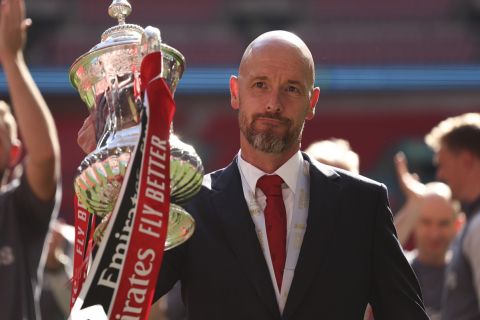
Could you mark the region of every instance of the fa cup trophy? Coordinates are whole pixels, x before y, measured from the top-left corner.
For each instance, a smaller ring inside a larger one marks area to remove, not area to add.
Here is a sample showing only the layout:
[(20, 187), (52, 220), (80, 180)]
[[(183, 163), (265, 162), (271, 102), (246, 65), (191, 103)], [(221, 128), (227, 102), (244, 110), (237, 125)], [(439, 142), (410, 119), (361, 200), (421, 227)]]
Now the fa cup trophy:
[[(74, 63), (70, 71), (70, 80), (87, 106), (95, 123), (98, 144), (96, 149), (83, 160), (79, 168), (79, 174), (74, 182), (75, 194), (88, 211), (102, 218), (113, 210), (133, 148), (139, 136), (141, 99), (135, 98), (135, 80), (140, 77), (140, 65), (144, 56), (155, 51), (161, 51), (163, 60), (162, 76), (168, 84), (173, 95), (185, 68), (185, 61), (183, 55), (175, 49), (161, 42), (159, 30), (150, 26), (144, 29), (139, 26), (124, 23), (125, 17), (129, 15), (131, 8), (128, 1), (113, 1), (108, 13), (119, 21), (119, 25), (106, 30), (102, 36), (102, 41)], [(192, 147), (182, 142), (173, 133), (170, 138), (171, 150), (170, 168), (171, 188), (171, 206), (166, 249), (172, 248), (182, 243), (190, 237), (194, 228), (194, 222), (188, 213), (177, 204), (184, 202), (196, 193), (200, 187), (203, 176), (203, 168), (200, 159)]]
[[(132, 214), (125, 215), (125, 222), (116, 229), (109, 222), (110, 217), (116, 218), (116, 212), (122, 209), (121, 201), (129, 187), (125, 182), (126, 177), (146, 175), (146, 181), (158, 190), (164, 190), (159, 180), (153, 180), (164, 175), (161, 170), (168, 166), (170, 197), (165, 245), (165, 251), (185, 242), (193, 233), (195, 224), (193, 219), (180, 205), (189, 199), (200, 189), (203, 177), (203, 166), (193, 147), (182, 142), (173, 134), (171, 123), (168, 123), (166, 144), (151, 131), (167, 123), (166, 119), (155, 118), (159, 113), (153, 110), (152, 104), (159, 104), (161, 109), (170, 104), (175, 108), (172, 97), (185, 68), (185, 60), (180, 52), (162, 42), (159, 29), (150, 26), (145, 28), (124, 22), (132, 10), (128, 0), (114, 0), (108, 10), (110, 16), (118, 20), (118, 24), (106, 30), (101, 37), (101, 42), (76, 60), (70, 70), (70, 80), (87, 106), (95, 127), (97, 146), (82, 162), (74, 182), (74, 187), (78, 202), (77, 217), (79, 221), (76, 235), (84, 235), (80, 251), (82, 266), (75, 262), (79, 267), (74, 278), (74, 300), (79, 293), (75, 291), (75, 280), (80, 281), (79, 291), (86, 276), (86, 261), (90, 252), (87, 243), (94, 224), (86, 224), (86, 216), (93, 215), (103, 219), (95, 232), (95, 241), (103, 243), (96, 255), (107, 255), (110, 251), (112, 258), (102, 265), (96, 258), (90, 271), (96, 268), (98, 275), (86, 279), (86, 285), (96, 286), (92, 294), (80, 294), (83, 303), (89, 300), (89, 306), (95, 306), (95, 294), (103, 301), (98, 303), (109, 317), (123, 318), (121, 311), (115, 311), (114, 302), (103, 300), (105, 295), (100, 293), (104, 290), (120, 291), (120, 279), (126, 259), (126, 251), (130, 249), (136, 231)], [(161, 227), (161, 222), (149, 217), (161, 216), (161, 212), (143, 203), (143, 225), (139, 222), (139, 234), (157, 236), (152, 227)], [(138, 248), (136, 256), (154, 258), (157, 253), (146, 248)], [(164, 145), (169, 145), (169, 164), (165, 165), (161, 163)], [(149, 162), (142, 163), (141, 156), (136, 160), (138, 151), (151, 153)], [(132, 196), (132, 204), (139, 206), (140, 197)], [(155, 165), (159, 169), (150, 176), (150, 165)], [(142, 191), (142, 182), (137, 182), (134, 189)], [(149, 197), (154, 200), (163, 201), (163, 196), (160, 192), (161, 197)], [(152, 70), (157, 68), (160, 74), (151, 76)], [(146, 118), (145, 112), (148, 116), (148, 126), (145, 130)], [(145, 73), (150, 73), (150, 78), (146, 80)], [(149, 83), (155, 83), (154, 87), (148, 87)], [(84, 224), (83, 231), (78, 226)], [(111, 244), (102, 242), (113, 240)]]

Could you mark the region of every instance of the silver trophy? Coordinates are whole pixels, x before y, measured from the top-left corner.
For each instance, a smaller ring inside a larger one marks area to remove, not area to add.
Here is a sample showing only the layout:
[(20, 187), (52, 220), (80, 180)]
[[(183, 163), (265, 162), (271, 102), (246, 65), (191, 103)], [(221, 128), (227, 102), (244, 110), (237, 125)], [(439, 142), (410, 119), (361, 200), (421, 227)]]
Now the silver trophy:
[[(97, 136), (97, 148), (85, 158), (79, 167), (79, 172), (74, 182), (74, 189), (80, 203), (90, 212), (104, 219), (103, 226), (96, 228), (101, 232), (96, 238), (101, 240), (101, 234), (115, 205), (131, 155), (140, 134), (140, 112), (143, 102), (137, 87), (142, 59), (149, 53), (161, 51), (162, 57), (162, 76), (166, 81), (173, 95), (185, 68), (185, 60), (180, 52), (162, 42), (159, 29), (152, 27), (143, 28), (137, 25), (125, 23), (125, 19), (131, 12), (131, 4), (126, 0), (114, 0), (108, 10), (110, 16), (118, 20), (118, 25), (109, 28), (102, 34), (101, 42), (76, 60), (72, 66), (69, 73), (71, 83), (76, 88), (94, 120)], [(189, 199), (200, 189), (203, 177), (203, 167), (200, 159), (193, 147), (182, 142), (171, 132), (170, 136), (171, 154), (170, 162), (171, 196), (170, 212), (165, 251), (185, 242), (193, 233), (195, 224), (193, 219), (180, 205)]]

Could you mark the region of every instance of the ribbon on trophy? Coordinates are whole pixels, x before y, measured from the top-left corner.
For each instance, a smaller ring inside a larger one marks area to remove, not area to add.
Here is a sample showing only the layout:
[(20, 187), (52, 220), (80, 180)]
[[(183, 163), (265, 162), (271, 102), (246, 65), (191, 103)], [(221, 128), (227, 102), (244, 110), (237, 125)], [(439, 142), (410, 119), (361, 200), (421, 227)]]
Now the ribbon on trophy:
[[(75, 285), (77, 298), (74, 303), (69, 319), (75, 320), (96, 319), (112, 319), (121, 320), (144, 319), (148, 317), (163, 256), (168, 223), (170, 200), (170, 152), (169, 137), (171, 124), (175, 110), (175, 104), (167, 84), (160, 76), (162, 57), (160, 51), (148, 55), (143, 59), (141, 67), (141, 80), (142, 88), (145, 93), (143, 102), (145, 107), (142, 113), (140, 137), (130, 160), (122, 187), (101, 243), (82, 287), (82, 275), (81, 266), (89, 256), (83, 241), (83, 250), (79, 250), (78, 254), (82, 253), (82, 262), (75, 263), (77, 280)], [(78, 227), (79, 232), (76, 236), (84, 235), (89, 232)], [(80, 220), (84, 229), (84, 220)]]
[(75, 225), (75, 236), (73, 260), (73, 264), (74, 274), (72, 279), (72, 283), (70, 305), (70, 309), (72, 309), (73, 305), (81, 290), (87, 275), (87, 268), (93, 247), (93, 227), (95, 224), (95, 215), (89, 214), (85, 207), (79, 202), (77, 197), (75, 194), (74, 199)]

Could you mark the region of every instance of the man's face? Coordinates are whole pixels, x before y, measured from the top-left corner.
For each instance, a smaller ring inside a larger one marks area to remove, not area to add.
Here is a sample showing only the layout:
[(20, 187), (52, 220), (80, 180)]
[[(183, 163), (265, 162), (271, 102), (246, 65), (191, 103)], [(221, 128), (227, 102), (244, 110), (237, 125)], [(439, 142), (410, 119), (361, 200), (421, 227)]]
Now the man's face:
[(420, 211), (419, 217), (414, 230), (415, 238), (418, 254), (428, 261), (444, 261), (447, 252), (451, 242), (455, 236), (457, 228), (456, 217), (454, 214), (454, 209), (451, 202), (440, 196), (436, 195), (430, 195), (425, 198)]
[(442, 181), (447, 184), (450, 188), (452, 192), (452, 197), (458, 200), (462, 201), (462, 196), (464, 193), (465, 184), (461, 182), (463, 182), (463, 176), (465, 171), (462, 162), (462, 151), (454, 152), (447, 147), (442, 145), (436, 153), (435, 160), (437, 168), (437, 171), (436, 175), (438, 180)]
[(232, 79), (235, 83), (236, 92), (232, 91), (232, 95), (236, 95), (236, 100), (232, 99), (232, 107), (239, 110), (239, 124), (242, 135), (254, 149), (269, 153), (281, 153), (297, 146), (300, 141), (305, 119), (311, 119), (314, 114), (314, 109), (319, 93), (313, 90), (311, 73), (305, 60), (301, 58), (293, 48), (284, 48), (267, 47), (255, 50), (247, 60), (242, 65), (239, 79)]

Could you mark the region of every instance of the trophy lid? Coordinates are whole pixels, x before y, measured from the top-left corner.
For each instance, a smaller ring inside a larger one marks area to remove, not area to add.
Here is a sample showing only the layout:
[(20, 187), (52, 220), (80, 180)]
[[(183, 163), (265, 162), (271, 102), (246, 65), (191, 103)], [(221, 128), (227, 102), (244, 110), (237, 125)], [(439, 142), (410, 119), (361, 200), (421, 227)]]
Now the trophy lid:
[[(182, 54), (177, 50), (162, 43), (159, 30), (155, 28), (149, 27), (145, 29), (138, 25), (125, 23), (125, 19), (130, 15), (132, 8), (128, 0), (113, 0), (108, 9), (109, 15), (118, 21), (118, 24), (108, 29), (102, 34), (100, 42), (76, 60), (70, 69), (69, 75), (71, 83), (78, 91), (82, 99), (90, 109), (94, 107), (96, 96), (108, 89), (113, 78), (139, 72), (141, 61), (146, 54), (152, 52), (153, 48), (162, 51), (164, 65), (166, 60), (169, 68), (174, 68), (176, 77), (170, 81), (174, 89), (184, 70), (185, 60)], [(162, 70), (162, 74), (168, 81), (169, 75), (165, 74), (168, 70)], [(151, 32), (151, 29), (156, 29), (158, 32)], [(152, 40), (152, 34), (156, 39)]]
[(126, 0), (114, 0), (109, 7), (108, 12), (110, 16), (118, 21), (118, 25), (111, 27), (104, 32), (101, 37), (101, 42), (92, 48), (90, 52), (111, 46), (120, 44), (139, 43), (141, 39), (144, 29), (140, 26), (133, 24), (126, 24), (125, 20), (130, 14), (132, 10), (130, 3)]

